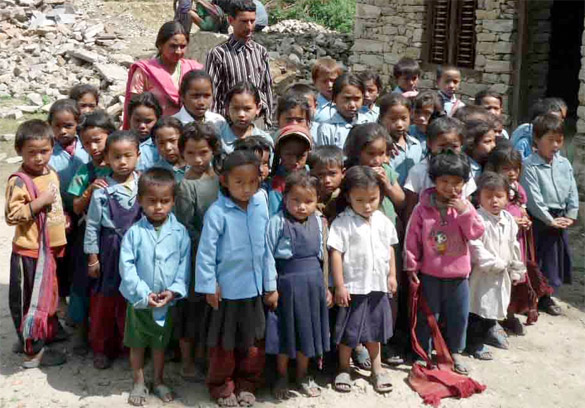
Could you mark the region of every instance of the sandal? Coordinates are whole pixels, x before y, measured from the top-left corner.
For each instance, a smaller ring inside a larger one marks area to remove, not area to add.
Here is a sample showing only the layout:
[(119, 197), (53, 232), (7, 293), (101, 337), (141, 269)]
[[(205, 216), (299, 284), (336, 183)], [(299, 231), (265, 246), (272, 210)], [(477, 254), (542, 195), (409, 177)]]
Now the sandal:
[(463, 356), (459, 353), (452, 353), (452, 357), (454, 365), (453, 370), (457, 373), (465, 376), (469, 375), (469, 370), (463, 361)]
[(372, 372), (370, 377), (370, 381), (373, 386), (375, 391), (382, 394), (390, 392), (393, 390), (393, 386), (391, 382), (390, 376), (385, 372), (376, 374)]
[(311, 376), (306, 376), (298, 381), (298, 386), (302, 394), (308, 397), (312, 398), (321, 396), (321, 389)]
[(218, 406), (223, 407), (234, 407), (238, 406), (238, 400), (235, 395), (235, 394), (232, 393), (229, 397), (221, 398), (223, 397), (217, 398), (216, 402), (217, 402)]
[(355, 365), (359, 368), (365, 370), (371, 370), (371, 360), (368, 351), (365, 347), (361, 345), (352, 351), (352, 358)]
[(396, 346), (388, 344), (384, 346), (382, 350), (383, 354), (383, 362), (389, 365), (395, 366), (405, 364), (405, 359), (401, 353), (398, 350)]
[(172, 390), (167, 386), (164, 384), (160, 384), (153, 387), (153, 394), (166, 403), (170, 402), (174, 400), (174, 394)]
[(251, 407), (255, 404), (256, 400), (256, 398), (254, 394), (250, 392), (246, 391), (240, 391), (237, 396), (237, 401), (240, 406), (245, 407)]
[(334, 383), (334, 387), (336, 391), (344, 393), (348, 393), (351, 392), (352, 388), (352, 383), (350, 375), (348, 372), (339, 372), (335, 378)]
[(472, 351), (468, 353), (474, 358), (482, 361), (486, 361), (493, 360), (493, 356), (491, 352), (488, 350), (486, 346), (482, 344), (478, 346)]
[(66, 355), (60, 351), (44, 348), (35, 355), (26, 358), (22, 365), (22, 367), (26, 369), (42, 367), (49, 367), (58, 366), (64, 364), (67, 360)]
[(506, 350), (509, 348), (509, 343), (505, 332), (501, 326), (497, 323), (489, 329), (486, 335), (484, 342), (485, 344), (490, 345), (494, 347)]
[(135, 383), (129, 395), (128, 400), (128, 404), (135, 406), (143, 406), (145, 403), (148, 396), (149, 392), (146, 386), (142, 383)]
[(543, 311), (552, 316), (558, 316), (562, 314), (562, 310), (560, 306), (549, 296), (544, 296), (539, 300), (538, 307), (539, 309)]
[(524, 336), (526, 333), (525, 327), (517, 317), (514, 316), (512, 317), (507, 318), (503, 321), (502, 326), (506, 329), (507, 329), (512, 333), (519, 336)]
[(279, 375), (273, 387), (273, 393), (275, 398), (280, 401), (288, 400), (291, 397), (289, 389), (289, 385), (288, 378)]
[(106, 369), (112, 366), (112, 362), (106, 355), (99, 353), (95, 355), (94, 354), (93, 363), (94, 367), (97, 369)]

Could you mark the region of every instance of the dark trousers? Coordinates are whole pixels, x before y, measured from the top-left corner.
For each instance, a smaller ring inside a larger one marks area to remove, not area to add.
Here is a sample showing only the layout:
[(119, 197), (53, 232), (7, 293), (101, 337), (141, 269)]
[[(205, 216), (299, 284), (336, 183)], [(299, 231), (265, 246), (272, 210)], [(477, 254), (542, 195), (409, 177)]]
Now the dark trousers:
[(94, 353), (104, 354), (110, 357), (117, 357), (123, 350), (123, 338), (125, 326), (126, 308), (126, 300), (122, 295), (106, 296), (97, 293), (91, 295), (90, 302), (90, 311), (89, 315), (90, 319), (89, 338), (91, 347)]
[(549, 285), (554, 288), (555, 293), (562, 284), (572, 284), (572, 264), (570, 254), (568, 239), (568, 231), (565, 229), (561, 229), (550, 227), (536, 218), (533, 218), (533, 223), (537, 260), (541, 271), (548, 280)]

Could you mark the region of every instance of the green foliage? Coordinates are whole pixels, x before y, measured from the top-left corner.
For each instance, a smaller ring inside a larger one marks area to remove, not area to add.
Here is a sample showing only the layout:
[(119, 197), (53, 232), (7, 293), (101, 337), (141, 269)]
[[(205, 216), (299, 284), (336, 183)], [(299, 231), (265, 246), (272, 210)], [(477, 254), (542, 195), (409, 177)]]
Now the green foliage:
[(350, 33), (353, 29), (356, 4), (356, 0), (286, 0), (274, 1), (266, 1), (269, 14), (270, 24), (274, 24), (281, 20), (290, 19), (294, 19), (314, 22), (322, 25), (330, 29), (336, 30), (343, 33)]

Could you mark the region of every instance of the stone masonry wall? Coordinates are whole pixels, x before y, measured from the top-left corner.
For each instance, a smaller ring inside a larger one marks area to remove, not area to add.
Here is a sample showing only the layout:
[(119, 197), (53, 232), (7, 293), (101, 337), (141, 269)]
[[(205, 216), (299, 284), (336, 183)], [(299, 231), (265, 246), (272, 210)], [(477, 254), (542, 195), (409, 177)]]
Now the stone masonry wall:
[(580, 203), (579, 221), (585, 228), (585, 30), (581, 40), (581, 67), (579, 75), (580, 84), (579, 95), (579, 106), (577, 112), (578, 119), (577, 124), (577, 133), (573, 139), (574, 150), (573, 165), (574, 172), (578, 187)]

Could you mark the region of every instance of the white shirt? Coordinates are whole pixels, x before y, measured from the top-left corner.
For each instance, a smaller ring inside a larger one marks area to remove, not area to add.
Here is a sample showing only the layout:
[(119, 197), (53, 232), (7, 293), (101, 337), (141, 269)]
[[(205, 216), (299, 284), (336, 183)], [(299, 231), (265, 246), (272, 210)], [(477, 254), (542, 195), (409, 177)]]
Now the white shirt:
[[(403, 188), (420, 195), (425, 190), (435, 186), (435, 184), (431, 179), (428, 173), (429, 165), (429, 159), (425, 158), (410, 169)], [(472, 173), (470, 171), (470, 177), (463, 187), (463, 192), (465, 197), (469, 197), (476, 191), (477, 187)]]
[(351, 294), (364, 295), (374, 291), (388, 292), (388, 277), (390, 270), (390, 262), (396, 262), (390, 258), (390, 247), (398, 243), (397, 231), (391, 221), (379, 210), (373, 213), (370, 220), (366, 220), (349, 207), (333, 221), (327, 242), (330, 249), (335, 249), (343, 254), (343, 269), (344, 285)]
[[(225, 118), (221, 115), (207, 110), (204, 116), (204, 123), (214, 125), (218, 132), (219, 132), (221, 125), (226, 122)], [(179, 120), (184, 125), (191, 123), (196, 121), (187, 111), (184, 105), (179, 112), (172, 116)]]

